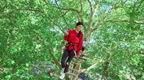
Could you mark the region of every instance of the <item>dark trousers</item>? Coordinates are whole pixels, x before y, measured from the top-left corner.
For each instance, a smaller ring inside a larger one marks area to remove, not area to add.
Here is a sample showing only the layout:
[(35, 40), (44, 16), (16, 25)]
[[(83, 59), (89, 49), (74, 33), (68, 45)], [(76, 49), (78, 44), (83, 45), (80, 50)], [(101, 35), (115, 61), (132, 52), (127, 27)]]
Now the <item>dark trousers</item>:
[(70, 51), (65, 49), (62, 56), (61, 61), (61, 65), (63, 69), (64, 67), (64, 73), (68, 72), (69, 66), (71, 61), (75, 55), (74, 50), (70, 50)]

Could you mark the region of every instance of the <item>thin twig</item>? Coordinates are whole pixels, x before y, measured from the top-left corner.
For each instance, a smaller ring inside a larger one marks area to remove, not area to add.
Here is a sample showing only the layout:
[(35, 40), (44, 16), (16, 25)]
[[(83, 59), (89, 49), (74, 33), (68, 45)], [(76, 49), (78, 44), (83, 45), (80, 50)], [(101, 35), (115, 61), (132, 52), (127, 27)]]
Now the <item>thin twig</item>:
[(54, 6), (57, 8), (61, 10), (65, 10), (72, 11), (79, 13), (79, 10), (72, 8), (66, 8), (58, 6), (58, 5), (58, 1), (56, 0), (55, 1), (55, 2), (57, 5), (57, 6)]

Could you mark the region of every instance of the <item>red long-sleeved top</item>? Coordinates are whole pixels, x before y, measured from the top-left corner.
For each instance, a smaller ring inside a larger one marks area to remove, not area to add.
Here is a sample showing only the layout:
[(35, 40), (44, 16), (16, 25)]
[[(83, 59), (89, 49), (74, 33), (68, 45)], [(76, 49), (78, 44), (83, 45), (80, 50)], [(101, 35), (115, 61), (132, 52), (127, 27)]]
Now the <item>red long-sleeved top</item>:
[(78, 33), (77, 34), (76, 30), (68, 30), (68, 35), (66, 35), (64, 36), (64, 40), (68, 42), (69, 43), (71, 43), (75, 45), (73, 46), (69, 46), (65, 47), (68, 49), (72, 49), (73, 48), (77, 53), (78, 55), (81, 49), (82, 51), (83, 41), (83, 33), (81, 31)]

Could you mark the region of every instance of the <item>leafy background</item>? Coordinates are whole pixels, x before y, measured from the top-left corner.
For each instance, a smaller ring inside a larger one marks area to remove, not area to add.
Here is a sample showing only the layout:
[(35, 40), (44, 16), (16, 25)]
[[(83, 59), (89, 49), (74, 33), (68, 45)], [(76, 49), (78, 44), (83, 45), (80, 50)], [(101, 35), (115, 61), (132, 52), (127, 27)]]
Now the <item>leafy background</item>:
[[(63, 32), (68, 29), (74, 28), (77, 21), (84, 21), (84, 32), (87, 44), (85, 54), (87, 54), (87, 60), (81, 64), (83, 68), (89, 70), (85, 73), (91, 78), (90, 80), (106, 79), (111, 80), (144, 80), (144, 18), (144, 0), (1, 0), (0, 3), (0, 65), (0, 79), (3, 80), (58, 80), (58, 76), (53, 76), (55, 74), (59, 75), (60, 67), (59, 63), (62, 53), (62, 48), (64, 45), (63, 36)], [(52, 70), (52, 75), (51, 77), (48, 72)], [(90, 69), (89, 68), (90, 66), (94, 66)]]

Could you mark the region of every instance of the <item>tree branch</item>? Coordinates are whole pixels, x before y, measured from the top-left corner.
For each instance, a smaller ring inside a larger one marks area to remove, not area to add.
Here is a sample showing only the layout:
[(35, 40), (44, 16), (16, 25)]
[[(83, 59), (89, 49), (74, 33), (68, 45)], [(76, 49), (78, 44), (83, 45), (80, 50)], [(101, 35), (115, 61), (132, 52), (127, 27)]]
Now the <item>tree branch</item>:
[[(130, 23), (130, 20), (107, 20), (104, 22), (113, 22), (111, 23), (117, 22), (121, 22), (119, 23), (123, 22), (126, 23)], [(144, 19), (142, 20), (134, 20), (134, 23), (137, 24), (144, 24)]]
[(93, 9), (92, 4), (90, 0), (88, 0), (88, 1), (90, 8), (90, 15), (91, 17), (93, 13)]
[[(103, 22), (98, 24), (98, 26), (103, 24), (104, 23), (130, 23), (130, 20), (107, 20)], [(140, 19), (142, 20), (134, 20), (133, 23), (138, 24), (144, 24), (144, 19)], [(96, 30), (98, 27), (94, 28), (93, 28), (92, 32)]]
[[(111, 9), (108, 9), (110, 10), (106, 13), (105, 11), (102, 15), (105, 15), (101, 18), (103, 19), (98, 22), (97, 20), (97, 24), (92, 25), (96, 28), (93, 28), (91, 32), (95, 31), (99, 26), (100, 28), (100, 24), (101, 26), (105, 21), (105, 20), (112, 10), (114, 10), (120, 7), (116, 5), (118, 4), (114, 4)], [(125, 3), (127, 0), (124, 2)]]
[(99, 61), (94, 63), (94, 64), (90, 66), (86, 69), (84, 69), (80, 72), (87, 72), (92, 69), (95, 68), (96, 65), (100, 63), (103, 63), (104, 61), (102, 59), (100, 60)]
[(99, 6), (98, 2), (96, 5), (96, 2), (94, 6), (93, 6), (91, 1), (89, 0), (88, 1), (90, 8), (90, 16), (88, 26), (89, 24), (88, 29), (88, 31), (86, 37), (88, 42), (89, 40), (89, 38), (92, 32), (91, 33), (92, 29), (94, 22), (93, 23), (95, 14), (99, 7)]
[(57, 0), (55, 0), (55, 3), (58, 5), (56, 6), (55, 7), (61, 10), (73, 11), (79, 13), (80, 11), (76, 9), (72, 8), (68, 8), (60, 7), (59, 8)]
[(24, 9), (18, 8), (20, 9), (16, 9), (14, 10), (25, 11), (31, 11), (43, 13), (45, 12), (39, 9), (34, 9), (30, 8)]
[(80, 17), (79, 21), (83, 22), (83, 9), (82, 0), (80, 0), (80, 12), (78, 13), (79, 15), (79, 19)]

